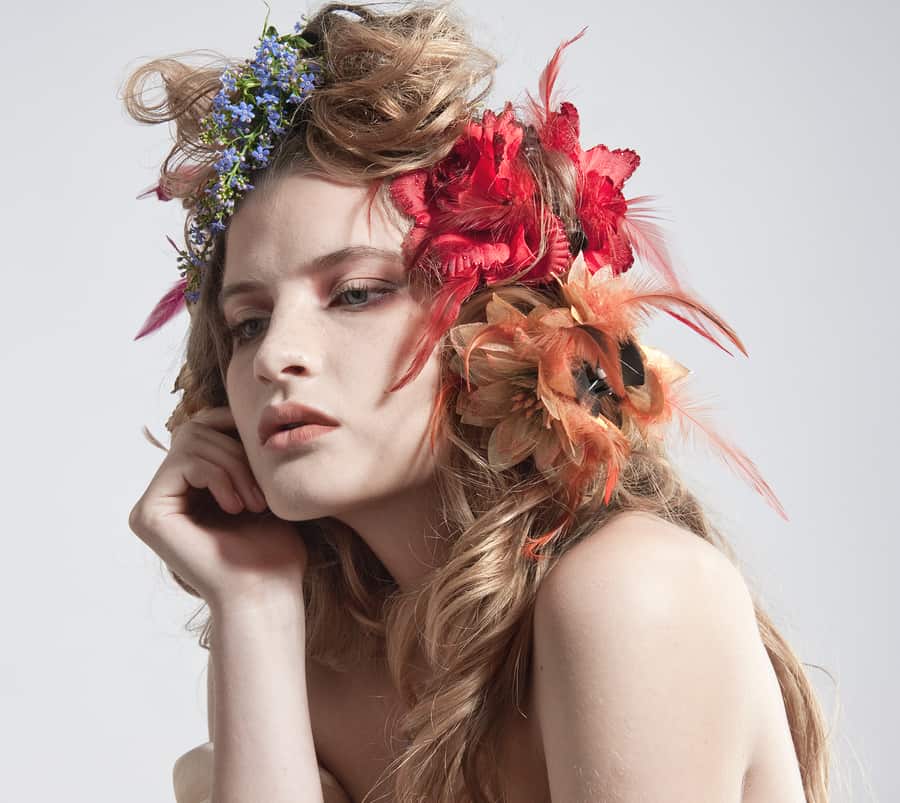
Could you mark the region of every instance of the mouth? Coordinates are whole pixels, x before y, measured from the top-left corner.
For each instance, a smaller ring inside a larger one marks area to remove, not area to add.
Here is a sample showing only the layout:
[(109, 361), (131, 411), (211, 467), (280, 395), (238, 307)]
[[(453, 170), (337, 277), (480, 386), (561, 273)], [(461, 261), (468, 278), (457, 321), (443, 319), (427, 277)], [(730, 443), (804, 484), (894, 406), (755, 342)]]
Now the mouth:
[(328, 430), (338, 427), (339, 422), (320, 410), (293, 402), (286, 402), (281, 404), (267, 407), (263, 412), (259, 426), (259, 440), (262, 445), (266, 445), (272, 437), (283, 433), (310, 428)]
[(326, 425), (315, 423), (296, 423), (283, 426), (273, 432), (265, 442), (264, 447), (277, 450), (290, 449), (295, 448), (336, 429), (338, 426)]

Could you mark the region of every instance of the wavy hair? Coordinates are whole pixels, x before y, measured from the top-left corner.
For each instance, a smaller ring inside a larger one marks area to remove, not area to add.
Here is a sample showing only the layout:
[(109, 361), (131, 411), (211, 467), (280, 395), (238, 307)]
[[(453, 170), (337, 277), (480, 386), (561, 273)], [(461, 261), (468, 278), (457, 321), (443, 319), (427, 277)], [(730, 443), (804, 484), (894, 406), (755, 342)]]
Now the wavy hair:
[[(309, 545), (310, 561), (305, 584), (309, 656), (339, 671), (361, 660), (384, 660), (407, 706), (397, 723), (405, 741), (402, 752), (388, 769), (397, 802), (481, 803), (502, 798), (502, 784), (490, 756), (498, 751), (502, 716), (528, 686), (533, 608), (542, 579), (562, 554), (619, 512), (645, 511), (681, 526), (717, 547), (737, 566), (733, 551), (692, 492), (687, 489), (660, 445), (644, 441), (636, 429), (619, 420), (634, 449), (608, 506), (594, 500), (579, 511), (575, 523), (542, 550), (546, 558), (536, 563), (522, 556), (525, 542), (552, 527), (560, 514), (552, 493), (529, 461), (500, 472), (488, 464), (482, 430), (462, 424), (454, 413), (455, 392), (437, 398), (433, 412), (449, 450), (436, 469), (442, 515), (452, 533), (448, 558), (415, 593), (401, 593), (384, 566), (354, 531), (329, 518), (296, 523)], [(275, 146), (269, 166), (251, 180), (257, 187), (290, 171), (310, 171), (342, 181), (367, 183), (437, 162), (447, 154), (492, 87), (497, 60), (472, 42), (463, 19), (444, 2), (378, 12), (372, 4), (327, 3), (309, 17), (307, 29), (317, 33), (316, 53), (328, 78), (305, 102), (301, 119)], [(161, 167), (161, 181), (188, 211), (185, 240), (197, 185), (186, 183), (177, 168), (188, 163), (202, 166), (200, 181), (207, 179), (217, 154), (199, 140), (200, 120), (210, 111), (223, 68), (235, 62), (223, 57), (199, 66), (185, 63), (178, 54), (139, 66), (126, 80), (123, 97), (128, 114), (142, 123), (174, 122), (174, 145)], [(201, 409), (228, 403), (223, 379), (232, 344), (215, 302), (221, 285), (225, 248), (224, 234), (215, 236), (210, 273), (192, 315), (185, 360), (172, 389), (183, 393), (165, 427), (170, 431)], [(779, 683), (808, 803), (828, 801), (829, 748), (825, 721), (804, 666), (754, 598), (758, 629)], [(574, 230), (575, 173), (570, 162), (532, 142), (524, 149), (544, 200)], [(463, 304), (458, 322), (482, 321), (489, 296), (495, 292), (526, 313), (538, 303), (566, 306), (553, 284), (538, 288), (515, 282), (478, 291)], [(425, 680), (412, 680), (408, 662), (421, 650), (429, 665)], [(148, 78), (161, 75), (164, 97), (154, 104), (145, 99)], [(451, 348), (445, 340), (439, 344), (444, 375), (449, 380)], [(207, 615), (198, 642), (208, 650), (212, 622)], [(378, 199), (388, 207), (387, 181), (379, 181)], [(172, 571), (175, 581), (189, 594), (200, 596)]]

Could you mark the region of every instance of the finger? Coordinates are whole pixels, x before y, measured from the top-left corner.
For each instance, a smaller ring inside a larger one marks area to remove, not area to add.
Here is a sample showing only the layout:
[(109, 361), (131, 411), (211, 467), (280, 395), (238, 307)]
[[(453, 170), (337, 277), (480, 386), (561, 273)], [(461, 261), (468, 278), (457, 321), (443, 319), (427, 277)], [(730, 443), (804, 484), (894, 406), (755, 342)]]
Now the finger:
[(190, 417), (189, 422), (195, 422), (219, 429), (224, 428), (234, 428), (235, 424), (233, 412), (228, 404), (223, 406), (203, 408), (199, 411)]
[(195, 437), (218, 445), (236, 457), (243, 460), (247, 460), (246, 451), (242, 443), (237, 437), (206, 426), (197, 426), (194, 432)]
[(185, 481), (195, 488), (207, 488), (222, 509), (227, 512), (235, 514), (240, 513), (244, 508), (244, 504), (234, 487), (228, 474), (223, 467), (201, 457), (195, 457), (185, 463), (182, 472)]
[(213, 431), (198, 434), (184, 449), (190, 455), (196, 455), (221, 466), (228, 473), (231, 483), (239, 492), (246, 507), (256, 512), (260, 512), (266, 508), (265, 498), (253, 475), (245, 454), (241, 448), (236, 454), (232, 445), (224, 441), (232, 440), (229, 437)]

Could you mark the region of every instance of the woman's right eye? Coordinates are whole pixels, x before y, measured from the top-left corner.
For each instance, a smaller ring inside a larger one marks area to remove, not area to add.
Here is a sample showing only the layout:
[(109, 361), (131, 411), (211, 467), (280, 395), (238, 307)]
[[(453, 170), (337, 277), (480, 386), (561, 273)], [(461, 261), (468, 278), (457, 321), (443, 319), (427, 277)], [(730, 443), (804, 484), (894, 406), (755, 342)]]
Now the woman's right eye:
[(233, 341), (239, 344), (252, 340), (258, 333), (247, 335), (246, 336), (244, 328), (246, 325), (254, 322), (264, 320), (260, 318), (250, 318), (240, 322), (228, 328), (228, 330), (231, 335)]

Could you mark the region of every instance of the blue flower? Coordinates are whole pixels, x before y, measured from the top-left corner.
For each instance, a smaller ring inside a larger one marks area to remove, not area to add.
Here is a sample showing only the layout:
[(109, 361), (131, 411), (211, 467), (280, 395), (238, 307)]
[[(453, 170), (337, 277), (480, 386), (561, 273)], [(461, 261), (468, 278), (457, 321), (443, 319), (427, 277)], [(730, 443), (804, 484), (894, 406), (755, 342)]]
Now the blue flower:
[(255, 116), (252, 107), (244, 101), (241, 101), (238, 105), (233, 104), (229, 105), (228, 109), (237, 120), (243, 122), (251, 122)]
[(261, 87), (265, 88), (271, 83), (270, 70), (266, 64), (255, 63), (250, 66), (254, 75), (260, 82)]
[(234, 146), (232, 146), (224, 150), (215, 164), (215, 171), (219, 174), (230, 171), (239, 160), (239, 157)]
[(250, 155), (256, 160), (258, 164), (264, 166), (268, 161), (270, 149), (259, 143), (256, 148), (250, 151)]
[(267, 104), (270, 105), (276, 105), (280, 100), (279, 96), (269, 91), (266, 91), (256, 99), (256, 104), (259, 106)]
[(306, 94), (312, 91), (316, 85), (316, 77), (308, 73), (303, 73), (300, 77), (300, 87), (302, 92)]
[(236, 76), (228, 69), (221, 75), (221, 82), (224, 88), (230, 93), (236, 91)]

